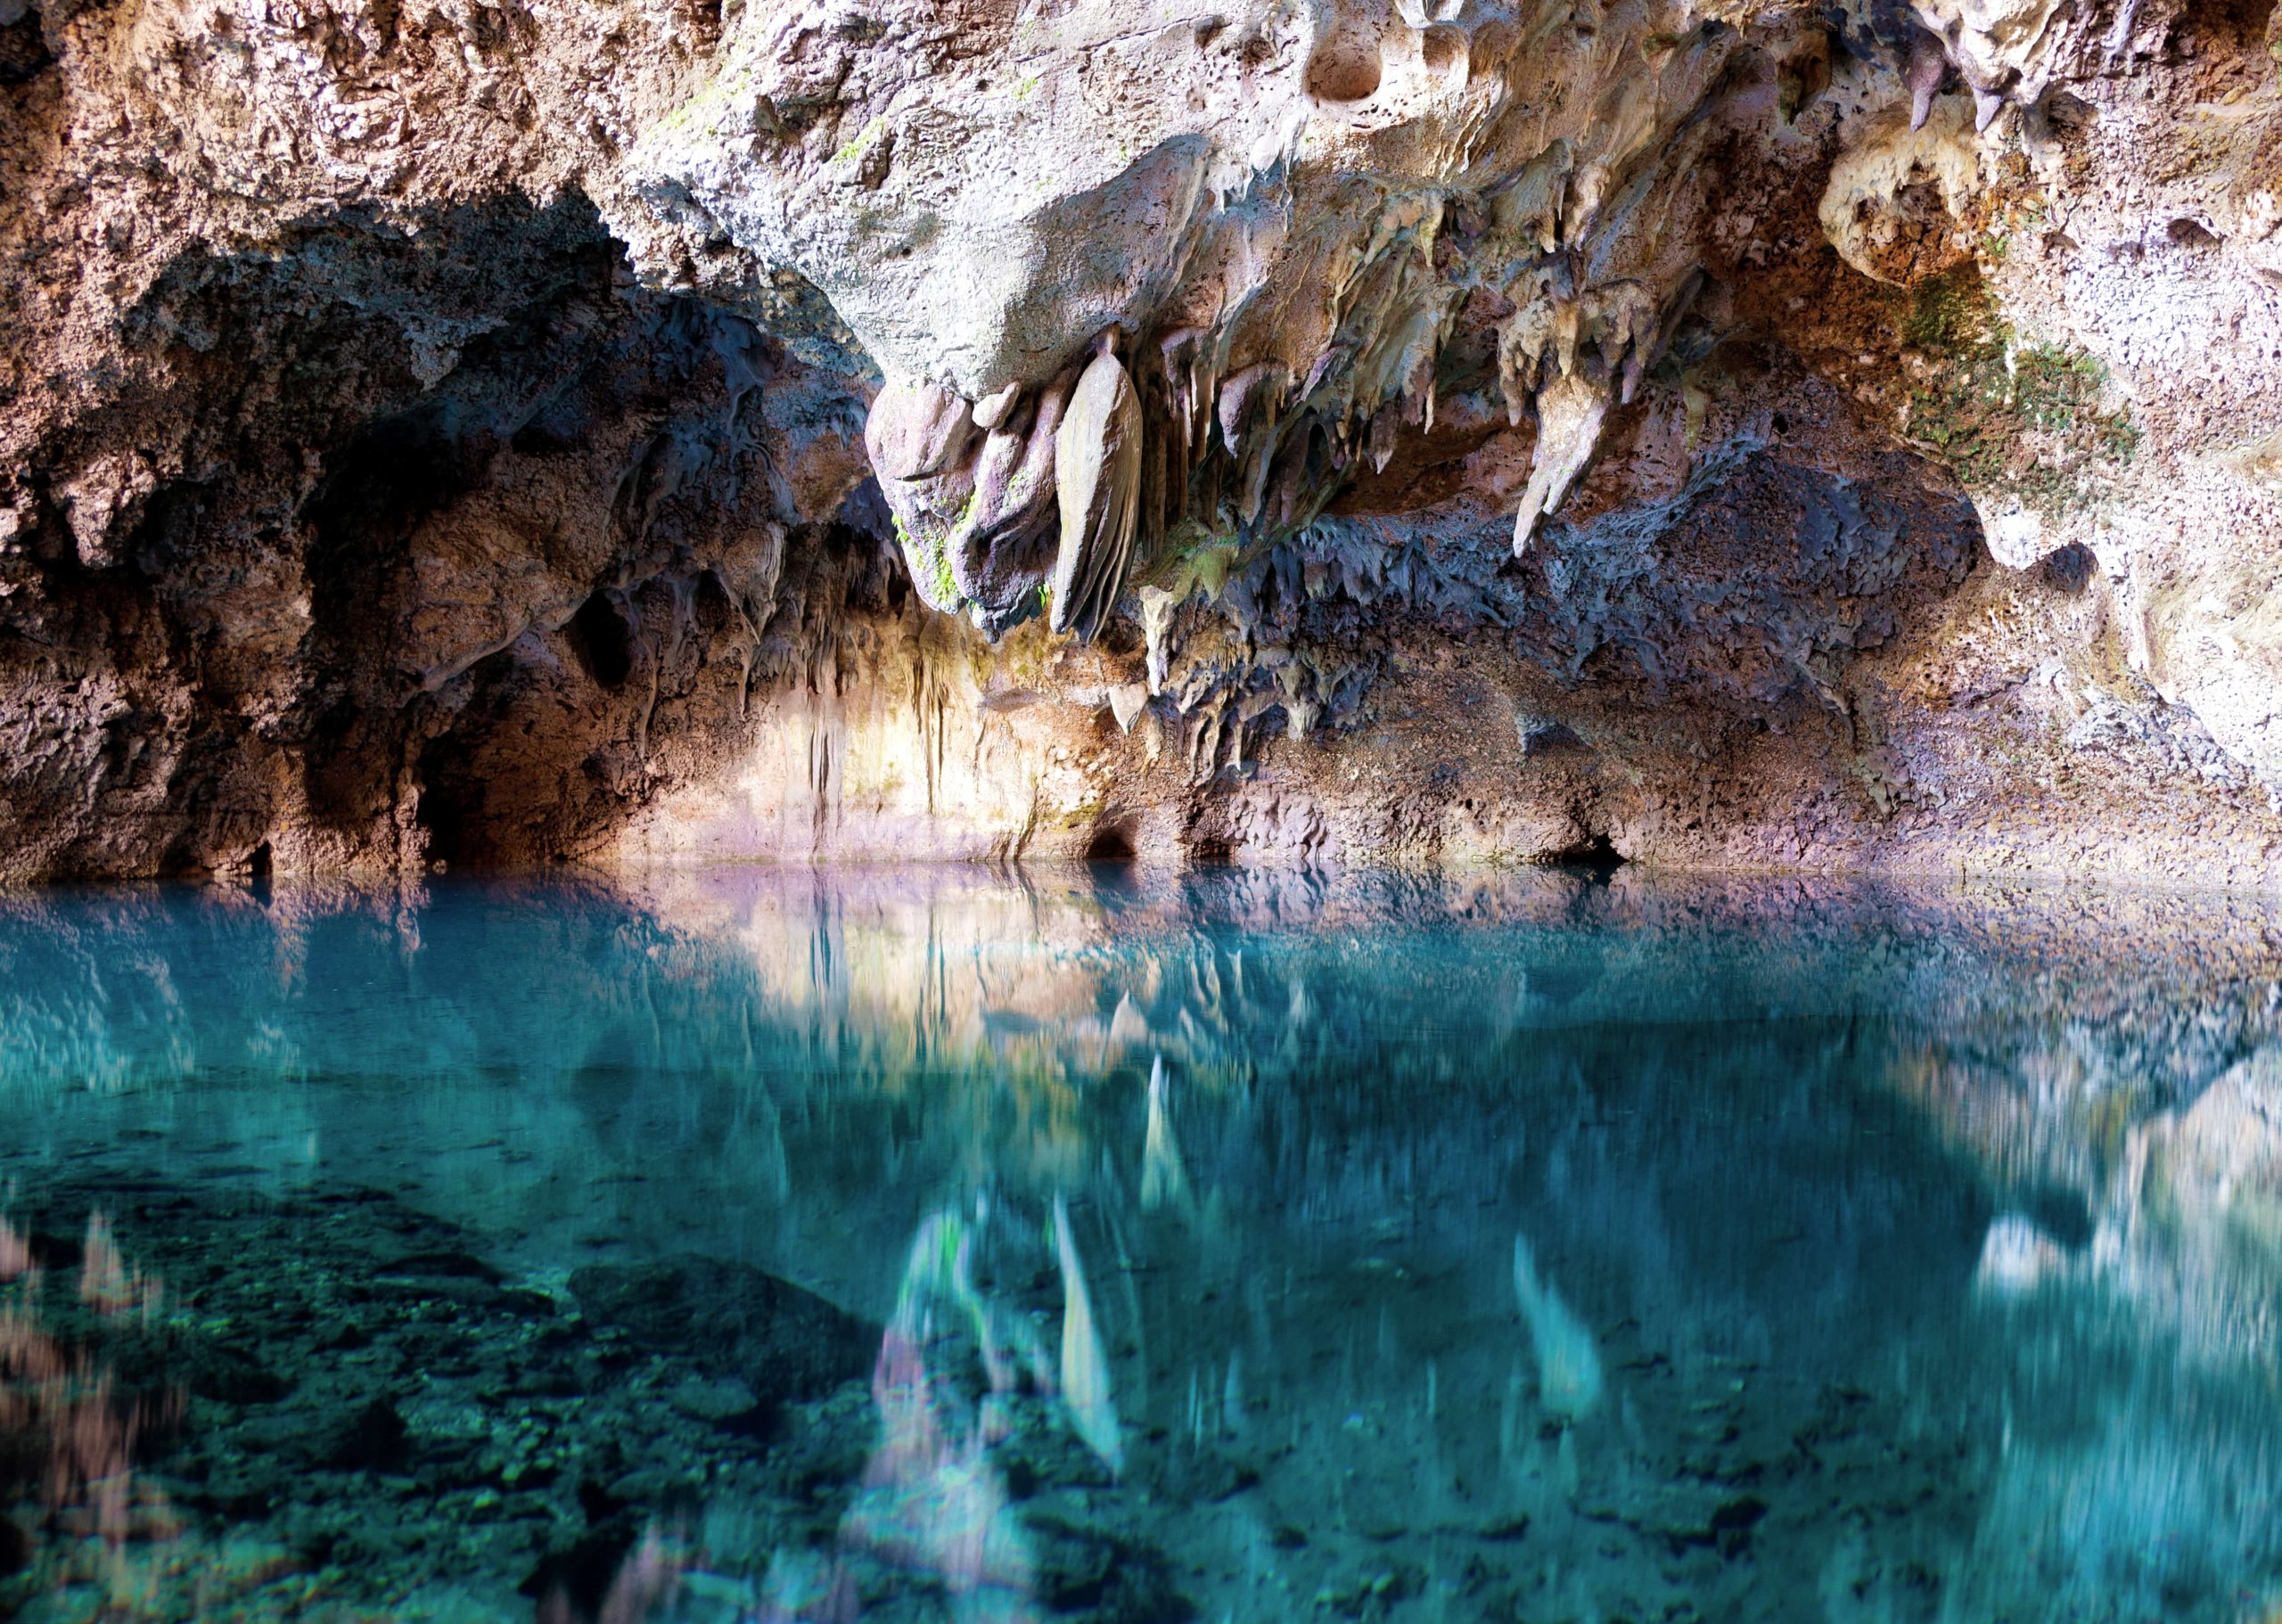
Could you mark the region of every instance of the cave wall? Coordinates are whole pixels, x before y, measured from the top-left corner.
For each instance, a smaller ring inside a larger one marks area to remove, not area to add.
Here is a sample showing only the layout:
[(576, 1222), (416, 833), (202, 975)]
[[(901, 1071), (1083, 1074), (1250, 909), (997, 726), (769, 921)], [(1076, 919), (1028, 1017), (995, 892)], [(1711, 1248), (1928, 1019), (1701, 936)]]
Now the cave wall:
[(2282, 649), (2272, 623), (2282, 495), (2282, 81), (2270, 6), (2034, 0), (1997, 7), (1309, 0), (1201, 12), (1139, 4), (0, 4), (0, 879), (685, 857), (1059, 857), (1416, 862), (1616, 857), (1714, 865), (2035, 870), (2263, 883), (2282, 824)]

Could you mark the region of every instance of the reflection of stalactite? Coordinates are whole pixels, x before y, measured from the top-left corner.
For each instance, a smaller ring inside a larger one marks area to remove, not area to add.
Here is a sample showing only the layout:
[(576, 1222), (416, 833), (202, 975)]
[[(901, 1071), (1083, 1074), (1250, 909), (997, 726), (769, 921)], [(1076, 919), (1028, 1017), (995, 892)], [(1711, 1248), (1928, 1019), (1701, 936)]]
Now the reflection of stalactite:
[(1057, 1193), (1054, 1202), (1053, 1220), (1056, 1255), (1064, 1286), (1063, 1329), (1061, 1353), (1062, 1397), (1074, 1431), (1113, 1473), (1122, 1473), (1124, 1460), (1122, 1433), (1111, 1388), (1106, 1355), (1095, 1321), (1091, 1300), (1072, 1234), (1065, 1199)]
[(1153, 1056), (1148, 1087), (1143, 1176), (1140, 1198), (1145, 1211), (1168, 1206), (1186, 1213), (1193, 1202), (1186, 1169), (1171, 1123), (1162, 1054)]
[[(858, 1558), (915, 1575), (940, 1587), (954, 1620), (1018, 1624), (1034, 1619), (1035, 1557), (988, 1445), (1008, 1430), (1007, 1399), (1024, 1377), (1049, 1390), (1053, 1380), (1042, 1349), (1023, 1318), (1008, 1311), (974, 1282), (974, 1252), (986, 1207), (973, 1224), (949, 1210), (924, 1219), (915, 1238), (872, 1379), (882, 1437), (839, 1530), (833, 1559), (780, 1551), (771, 1567), (760, 1616), (769, 1620), (840, 1620), (856, 1616)], [(959, 1357), (970, 1348), (989, 1385), (979, 1398), (969, 1398)]]
[[(147, 1427), (172, 1425), (179, 1417), (183, 1398), (174, 1392), (156, 1405), (120, 1398), (110, 1372), (94, 1364), (85, 1350), (72, 1350), (40, 1322), (45, 1281), (21, 1232), (0, 1218), (0, 1285), (13, 1288), (0, 1308), (0, 1438), (27, 1442), (39, 1459), (39, 1491), (56, 1523), (68, 1533), (98, 1536), (114, 1546), (131, 1538), (173, 1535), (179, 1526), (165, 1498), (132, 1471), (135, 1448)], [(78, 1297), (107, 1320), (131, 1316), (145, 1324), (157, 1313), (161, 1284), (129, 1264), (115, 1244), (104, 1214), (90, 1216)]]
[(1530, 1333), (1539, 1371), (1539, 1401), (1549, 1415), (1566, 1424), (1589, 1418), (1599, 1406), (1604, 1382), (1600, 1357), (1590, 1332), (1550, 1283), (1540, 1275), (1525, 1237), (1515, 1236), (1512, 1269), (1522, 1313)]

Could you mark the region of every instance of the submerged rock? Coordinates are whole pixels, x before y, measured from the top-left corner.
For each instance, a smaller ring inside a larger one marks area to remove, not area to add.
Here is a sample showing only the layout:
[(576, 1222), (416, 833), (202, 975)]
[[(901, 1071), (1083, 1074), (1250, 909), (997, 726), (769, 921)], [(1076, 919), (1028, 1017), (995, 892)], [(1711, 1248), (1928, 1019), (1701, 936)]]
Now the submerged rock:
[(718, 1377), (742, 1381), (762, 1403), (774, 1404), (821, 1398), (841, 1384), (866, 1375), (878, 1351), (881, 1330), (799, 1287), (749, 1266), (692, 1254), (645, 1265), (593, 1265), (572, 1272), (569, 1290), (592, 1325), (621, 1332), (642, 1348), (685, 1357)]

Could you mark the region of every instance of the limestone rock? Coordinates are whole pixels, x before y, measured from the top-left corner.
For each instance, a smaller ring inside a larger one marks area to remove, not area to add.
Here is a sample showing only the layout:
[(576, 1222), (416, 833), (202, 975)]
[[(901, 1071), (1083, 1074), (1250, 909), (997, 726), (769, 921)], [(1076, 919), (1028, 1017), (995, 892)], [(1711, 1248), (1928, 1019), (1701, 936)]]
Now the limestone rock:
[[(2270, 589), (2282, 521), (2282, 199), (2274, 26), (2242, 8), (2016, 0), (1662, 0), (1590, 12), (1430, 0), (1244, 4), (1180, 16), (1129, 0), (755, 0), (748, 4), (223, 9), (151, 4), (0, 10), (0, 878), (354, 870), (622, 857), (1083, 856), (1111, 805), (1140, 856), (1435, 858), (1597, 842), (1676, 862), (2015, 867), (2266, 879), (2282, 795), (2282, 643)], [(1593, 750), (1531, 753), (1498, 718), (1569, 717)]]

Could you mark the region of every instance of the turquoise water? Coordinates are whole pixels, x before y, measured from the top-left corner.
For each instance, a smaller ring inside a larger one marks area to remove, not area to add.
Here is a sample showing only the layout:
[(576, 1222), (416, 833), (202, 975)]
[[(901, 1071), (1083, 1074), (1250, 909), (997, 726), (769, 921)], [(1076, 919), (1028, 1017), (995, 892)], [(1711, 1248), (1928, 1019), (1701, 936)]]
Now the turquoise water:
[(694, 873), (620, 881), (74, 891), (0, 897), (0, 1613), (26, 1619), (633, 1620), (2261, 1620), (2282, 1609), (2282, 941), (2263, 904), (2187, 896), (1642, 880), (1623, 873), (1457, 882), (1228, 874), (1170, 883), (971, 874)]

